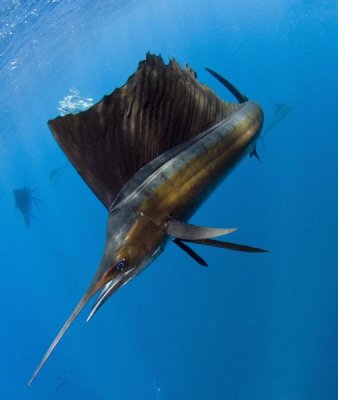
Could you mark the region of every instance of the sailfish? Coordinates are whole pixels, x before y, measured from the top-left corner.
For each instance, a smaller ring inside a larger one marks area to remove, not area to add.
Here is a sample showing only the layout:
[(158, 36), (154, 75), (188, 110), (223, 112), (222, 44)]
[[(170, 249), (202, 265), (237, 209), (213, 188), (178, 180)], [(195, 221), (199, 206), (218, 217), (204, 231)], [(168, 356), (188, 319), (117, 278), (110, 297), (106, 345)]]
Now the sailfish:
[(197, 74), (187, 65), (182, 68), (174, 58), (166, 64), (161, 57), (148, 53), (145, 60), (140, 62), (136, 71), (122, 87), (118, 88), (87, 110), (79, 113), (60, 116), (48, 122), (54, 137), (77, 171), (108, 211), (108, 220), (105, 246), (100, 264), (87, 290), (51, 344), (29, 381), (30, 385), (62, 337), (81, 311), (93, 296), (97, 297), (87, 320), (91, 319), (104, 302), (121, 287), (134, 278), (149, 265), (162, 252), (169, 240), (173, 239), (178, 246), (203, 266), (207, 263), (186, 243), (193, 243), (249, 252), (264, 252), (265, 250), (244, 245), (220, 241), (214, 238), (234, 232), (234, 228), (212, 228), (193, 225), (188, 222), (192, 215), (244, 156), (251, 153), (263, 126), (263, 112), (260, 106), (246, 97), (228, 81), (212, 70), (208, 69), (237, 99), (235, 103), (223, 101), (208, 87), (197, 80)]
[(13, 190), (15, 205), (23, 216), (26, 227), (29, 228), (32, 217), (32, 205), (34, 204), (37, 206), (44, 203), (33, 194), (36, 190), (35, 188), (29, 188), (26, 179), (23, 188)]

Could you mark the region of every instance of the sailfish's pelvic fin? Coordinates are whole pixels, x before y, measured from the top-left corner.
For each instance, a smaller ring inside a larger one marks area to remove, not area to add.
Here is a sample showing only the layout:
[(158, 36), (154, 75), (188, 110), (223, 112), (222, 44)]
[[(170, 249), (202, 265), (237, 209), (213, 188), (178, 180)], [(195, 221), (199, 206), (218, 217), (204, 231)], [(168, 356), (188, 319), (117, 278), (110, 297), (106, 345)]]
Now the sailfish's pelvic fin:
[(181, 222), (177, 220), (172, 219), (168, 223), (166, 227), (166, 233), (176, 238), (184, 240), (191, 240), (191, 241), (211, 238), (225, 235), (234, 232), (238, 228), (226, 228), (228, 229), (216, 228), (204, 227)]
[(184, 240), (185, 242), (199, 244), (222, 248), (225, 249), (236, 251), (254, 253), (264, 253), (269, 251), (267, 250), (246, 245), (244, 245), (235, 243), (219, 241), (220, 240), (208, 239), (196, 239), (194, 240)]
[(175, 238), (173, 241), (175, 244), (185, 252), (192, 258), (200, 265), (206, 267), (208, 266), (207, 262), (192, 249), (180, 239)]

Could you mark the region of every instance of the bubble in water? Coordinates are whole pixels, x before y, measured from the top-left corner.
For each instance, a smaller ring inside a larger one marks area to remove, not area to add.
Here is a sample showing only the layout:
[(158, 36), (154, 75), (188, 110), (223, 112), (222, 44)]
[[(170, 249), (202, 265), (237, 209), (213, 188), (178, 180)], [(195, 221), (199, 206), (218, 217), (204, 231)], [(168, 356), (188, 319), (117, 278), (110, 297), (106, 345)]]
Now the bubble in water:
[(62, 100), (59, 101), (59, 105), (58, 110), (59, 111), (61, 116), (63, 116), (70, 113), (75, 113), (83, 111), (89, 108), (93, 105), (93, 99), (91, 98), (81, 98), (80, 95), (80, 91), (75, 88), (71, 88), (69, 92), (69, 95), (65, 96)]

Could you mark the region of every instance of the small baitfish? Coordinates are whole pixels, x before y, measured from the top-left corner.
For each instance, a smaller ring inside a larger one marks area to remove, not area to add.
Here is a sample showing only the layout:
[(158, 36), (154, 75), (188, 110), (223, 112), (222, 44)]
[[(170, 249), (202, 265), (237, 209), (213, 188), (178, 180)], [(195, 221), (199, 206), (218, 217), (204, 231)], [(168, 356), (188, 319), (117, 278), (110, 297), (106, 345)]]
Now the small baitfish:
[(108, 222), (105, 248), (98, 270), (84, 295), (52, 343), (29, 381), (30, 385), (66, 331), (83, 308), (94, 295), (99, 294), (88, 318), (92, 317), (103, 303), (119, 288), (134, 278), (149, 265), (162, 251), (170, 239), (203, 266), (207, 263), (185, 243), (194, 243), (250, 252), (264, 252), (264, 250), (244, 245), (220, 241), (213, 238), (233, 232), (233, 228), (222, 229), (196, 226), (188, 223), (189, 219), (215, 188), (244, 156), (253, 152), (263, 124), (263, 112), (258, 104), (249, 100), (230, 83), (214, 71), (207, 69), (211, 74), (228, 88), (237, 99), (238, 103), (225, 102), (206, 86), (198, 82), (196, 74), (189, 66), (183, 68), (173, 59), (166, 65), (161, 58), (148, 53), (145, 60), (140, 62), (137, 70), (124, 85), (85, 111), (56, 118), (49, 121), (49, 126), (58, 143), (80, 175), (108, 210)]

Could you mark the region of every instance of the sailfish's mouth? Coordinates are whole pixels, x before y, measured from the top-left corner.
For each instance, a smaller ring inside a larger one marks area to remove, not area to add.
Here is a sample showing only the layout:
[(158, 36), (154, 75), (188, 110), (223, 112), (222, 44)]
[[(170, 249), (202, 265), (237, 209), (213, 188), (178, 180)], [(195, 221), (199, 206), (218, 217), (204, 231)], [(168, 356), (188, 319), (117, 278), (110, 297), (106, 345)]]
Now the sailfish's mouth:
[(111, 295), (118, 289), (122, 286), (129, 282), (135, 275), (135, 269), (131, 269), (122, 274), (119, 275), (104, 285), (103, 289), (101, 289), (88, 317), (86, 321), (88, 322), (96, 313), (98, 310)]
[(124, 272), (115, 277), (111, 280), (106, 283), (100, 291), (97, 297), (89, 315), (86, 321), (91, 320), (98, 310), (105, 302), (109, 297), (121, 287), (127, 284), (131, 280), (133, 279), (141, 272), (160, 254), (164, 247), (160, 246), (152, 254), (145, 257), (139, 265)]

